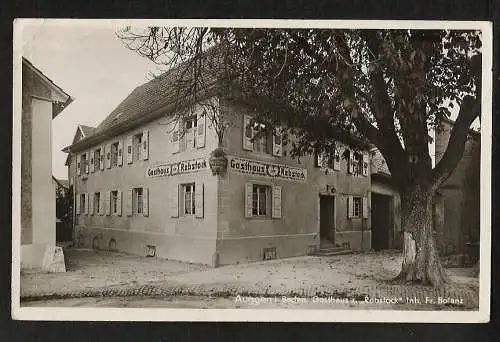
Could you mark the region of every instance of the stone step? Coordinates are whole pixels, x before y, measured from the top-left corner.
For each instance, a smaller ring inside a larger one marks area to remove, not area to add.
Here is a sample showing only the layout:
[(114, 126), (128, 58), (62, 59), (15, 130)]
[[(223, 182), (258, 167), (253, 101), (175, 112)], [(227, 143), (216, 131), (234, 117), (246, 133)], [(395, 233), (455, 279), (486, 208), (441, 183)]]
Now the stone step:
[(348, 254), (352, 253), (352, 250), (348, 248), (342, 247), (330, 247), (326, 248), (321, 248), (317, 251), (316, 251), (314, 255), (319, 256), (330, 256)]

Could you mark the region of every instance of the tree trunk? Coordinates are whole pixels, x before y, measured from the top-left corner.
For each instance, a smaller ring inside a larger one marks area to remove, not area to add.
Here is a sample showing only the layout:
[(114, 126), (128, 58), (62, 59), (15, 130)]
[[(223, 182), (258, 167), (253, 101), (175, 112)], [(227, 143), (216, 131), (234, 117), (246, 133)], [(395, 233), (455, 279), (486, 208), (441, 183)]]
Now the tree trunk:
[(403, 262), (401, 271), (396, 279), (405, 282), (414, 282), (437, 287), (442, 285), (449, 280), (441, 264), (433, 232), (433, 192), (422, 187), (418, 186), (410, 190), (401, 193), (401, 204), (402, 210), (401, 217), (402, 227), (404, 234)]

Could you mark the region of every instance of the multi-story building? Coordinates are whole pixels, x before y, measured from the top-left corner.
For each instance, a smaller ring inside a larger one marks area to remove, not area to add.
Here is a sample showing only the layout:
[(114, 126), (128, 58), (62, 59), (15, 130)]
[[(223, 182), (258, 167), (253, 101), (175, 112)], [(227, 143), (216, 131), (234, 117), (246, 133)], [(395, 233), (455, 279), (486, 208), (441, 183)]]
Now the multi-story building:
[(21, 269), (41, 269), (45, 271), (64, 271), (65, 267), (62, 248), (56, 247), (56, 216), (55, 187), (52, 175), (52, 120), (64, 110), (74, 99), (70, 96), (30, 62), (26, 58), (22, 58), (22, 103), (21, 126), (21, 203), (14, 203), (21, 206)]
[[(256, 124), (251, 124), (252, 113), (244, 107), (226, 98), (210, 95), (208, 99), (228, 125), (220, 146), (213, 124), (203, 112), (205, 108), (198, 104), (192, 105), (192, 116), (178, 121), (172, 109), (173, 99), (166, 94), (173, 81), (167, 74), (137, 88), (91, 133), (76, 140), (65, 151), (72, 153), (67, 163), (74, 188), (76, 213), (74, 240), (80, 246), (123, 251), (211, 265), (219, 265), (304, 255), (315, 251), (323, 244), (338, 245), (357, 250), (369, 249), (371, 244), (370, 225), (370, 165), (368, 151), (339, 144), (330, 156), (291, 158), (289, 148), (277, 134), (255, 135)], [(210, 154), (221, 146), (227, 158), (227, 169), (215, 175), (210, 166)]]

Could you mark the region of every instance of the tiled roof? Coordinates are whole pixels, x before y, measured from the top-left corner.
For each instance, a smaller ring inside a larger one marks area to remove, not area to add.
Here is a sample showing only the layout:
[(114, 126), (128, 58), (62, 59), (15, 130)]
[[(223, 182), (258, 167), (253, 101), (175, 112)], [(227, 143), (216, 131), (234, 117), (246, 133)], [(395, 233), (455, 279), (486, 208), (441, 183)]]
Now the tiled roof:
[(391, 174), (389, 170), (386, 162), (384, 158), (378, 149), (375, 149), (371, 151), (372, 155), (371, 162), (371, 166), (372, 174), (376, 173), (389, 175)]
[(86, 136), (91, 135), (96, 128), (94, 127), (83, 125), (79, 125), (81, 130), (82, 130), (83, 135)]

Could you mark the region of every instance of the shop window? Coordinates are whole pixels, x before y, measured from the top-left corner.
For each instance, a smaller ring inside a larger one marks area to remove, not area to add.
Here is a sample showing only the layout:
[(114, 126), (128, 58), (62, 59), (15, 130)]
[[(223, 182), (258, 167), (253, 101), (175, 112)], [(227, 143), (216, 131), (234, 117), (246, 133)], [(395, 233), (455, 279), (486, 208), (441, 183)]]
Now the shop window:
[(270, 190), (270, 186), (260, 185), (254, 184), (252, 194), (252, 216), (267, 216), (268, 212), (268, 201)]
[(133, 213), (136, 214), (142, 214), (143, 212), (143, 188), (134, 188), (133, 191)]
[(181, 188), (183, 197), (182, 203), (183, 207), (181, 212), (185, 215), (194, 215), (195, 213), (195, 185), (196, 184), (193, 183), (189, 184), (183, 184)]
[(111, 191), (111, 213), (113, 214), (117, 214), (118, 212), (118, 191), (114, 190), (116, 191)]
[(94, 194), (94, 207), (97, 214), (100, 214), (100, 194), (101, 193), (97, 192), (95, 193)]
[(128, 147), (131, 148), (132, 148), (133, 158), (134, 161), (137, 161), (142, 160), (142, 133), (140, 134), (134, 135), (133, 138), (132, 147)]
[(118, 142), (111, 144), (111, 167), (117, 167), (118, 163)]

